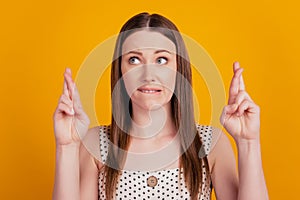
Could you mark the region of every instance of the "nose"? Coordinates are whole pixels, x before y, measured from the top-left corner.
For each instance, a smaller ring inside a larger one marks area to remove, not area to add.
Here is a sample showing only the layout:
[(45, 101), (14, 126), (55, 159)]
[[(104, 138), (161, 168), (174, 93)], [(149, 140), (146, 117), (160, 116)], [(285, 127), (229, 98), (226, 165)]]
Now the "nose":
[(155, 80), (153, 72), (153, 66), (152, 66), (148, 64), (147, 64), (143, 66), (143, 70), (142, 79), (143, 82), (154, 82)]

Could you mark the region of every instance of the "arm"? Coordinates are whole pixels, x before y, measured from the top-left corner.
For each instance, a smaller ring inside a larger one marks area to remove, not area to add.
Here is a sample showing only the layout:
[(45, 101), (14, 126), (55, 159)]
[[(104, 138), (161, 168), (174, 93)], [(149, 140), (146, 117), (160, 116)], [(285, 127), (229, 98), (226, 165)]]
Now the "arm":
[[(58, 105), (53, 115), (55, 139), (56, 141), (56, 158), (55, 179), (53, 191), (53, 200), (79, 200), (81, 192), (80, 175), (81, 171), (85, 172), (85, 169), (90, 169), (91, 162), (86, 162), (80, 166), (80, 155), (83, 154), (83, 148), (81, 148), (81, 138), (85, 138), (86, 134), (90, 135), (89, 132), (93, 132), (94, 129), (87, 130), (90, 122), (88, 117), (84, 111), (81, 104), (79, 94), (76, 86), (72, 78), (70, 69), (66, 69), (64, 76), (64, 82), (63, 93), (60, 98)], [(88, 176), (88, 174), (93, 172), (88, 172), (83, 176)], [(79, 169), (83, 167), (83, 171)]]
[(237, 141), (238, 154), (239, 178), (240, 180), (238, 198), (240, 200), (250, 200), (255, 199), (260, 200), (258, 199), (264, 200), (268, 199), (268, 194), (265, 181), (264, 176), (262, 165), (261, 155), (260, 148), (260, 144), (259, 140), (247, 141)]
[(232, 136), (236, 143), (238, 151), (239, 181), (237, 200), (264, 200), (268, 199), (268, 194), (263, 172), (260, 149), (260, 109), (253, 101), (245, 90), (245, 87), (242, 75), (243, 69), (239, 67), (239, 63), (235, 62), (233, 67), (234, 71), (234, 75), (232, 79), (230, 87), (228, 105), (224, 107), (220, 120), (222, 124), (229, 134)]
[(83, 141), (79, 144), (67, 146), (57, 146), (56, 156), (57, 160), (56, 161), (55, 180), (53, 196), (54, 200), (60, 199), (65, 200), (98, 200), (98, 173), (99, 169), (102, 165), (99, 159), (100, 155), (99, 142), (99, 130), (98, 126), (93, 128), (89, 129)]
[(57, 145), (56, 150), (56, 161), (55, 176), (55, 180), (53, 194), (53, 200), (79, 200), (79, 145), (75, 144), (69, 146)]
[(80, 146), (79, 160), (80, 166), (80, 199), (83, 200), (97, 200), (98, 198), (98, 183), (99, 171), (103, 165), (101, 159), (100, 153), (99, 134), (99, 127), (95, 127), (92, 129), (90, 129)]
[(210, 153), (208, 154), (208, 158), (213, 186), (215, 191), (216, 198), (222, 200), (232, 200), (237, 199), (239, 186), (238, 176), (236, 166), (236, 162), (234, 153), (230, 142), (227, 136), (221, 130), (214, 127), (212, 137), (212, 144)]
[(236, 162), (229, 138), (220, 130), (214, 127), (213, 132), (213, 139), (218, 138), (215, 145), (212, 148), (208, 156), (208, 159), (210, 167), (212, 181), (217, 199), (224, 200), (228, 200), (239, 199), (243, 200), (250, 199), (268, 199), (268, 195), (263, 173), (260, 152), (260, 143), (255, 143), (243, 141), (236, 143), (238, 148), (238, 174), (236, 168)]

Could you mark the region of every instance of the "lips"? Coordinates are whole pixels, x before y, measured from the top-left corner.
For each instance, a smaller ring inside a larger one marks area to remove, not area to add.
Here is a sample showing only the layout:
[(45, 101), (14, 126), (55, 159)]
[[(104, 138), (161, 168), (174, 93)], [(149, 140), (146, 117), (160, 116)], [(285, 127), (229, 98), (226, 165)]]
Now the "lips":
[(162, 90), (158, 88), (152, 88), (144, 87), (140, 87), (142, 88), (138, 88), (138, 92), (139, 91), (146, 94), (153, 94), (161, 92)]

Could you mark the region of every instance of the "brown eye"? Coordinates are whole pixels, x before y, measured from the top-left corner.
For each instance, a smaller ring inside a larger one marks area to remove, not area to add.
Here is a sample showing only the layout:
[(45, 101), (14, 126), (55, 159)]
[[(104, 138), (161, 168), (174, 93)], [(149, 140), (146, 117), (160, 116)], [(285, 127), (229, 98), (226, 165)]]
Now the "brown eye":
[(168, 59), (164, 57), (161, 57), (157, 59), (157, 63), (161, 65), (166, 64), (168, 60)]
[(132, 64), (140, 64), (140, 61), (138, 57), (130, 57), (129, 59), (129, 63)]

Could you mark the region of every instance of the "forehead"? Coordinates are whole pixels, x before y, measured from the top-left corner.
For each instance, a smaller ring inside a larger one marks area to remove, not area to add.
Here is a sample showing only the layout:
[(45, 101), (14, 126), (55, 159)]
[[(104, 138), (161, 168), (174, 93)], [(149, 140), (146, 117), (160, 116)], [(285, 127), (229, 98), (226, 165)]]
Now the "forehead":
[(169, 51), (176, 54), (176, 47), (174, 43), (169, 39), (165, 36), (158, 32), (149, 31), (145, 30), (141, 30), (134, 33), (127, 37), (124, 42), (122, 48), (122, 54), (126, 54), (127, 52), (135, 50), (150, 49), (161, 49)]

